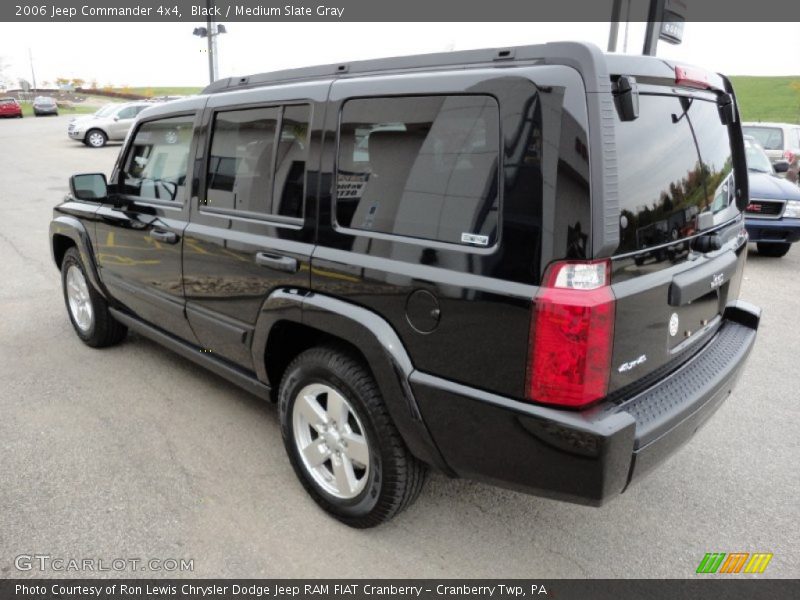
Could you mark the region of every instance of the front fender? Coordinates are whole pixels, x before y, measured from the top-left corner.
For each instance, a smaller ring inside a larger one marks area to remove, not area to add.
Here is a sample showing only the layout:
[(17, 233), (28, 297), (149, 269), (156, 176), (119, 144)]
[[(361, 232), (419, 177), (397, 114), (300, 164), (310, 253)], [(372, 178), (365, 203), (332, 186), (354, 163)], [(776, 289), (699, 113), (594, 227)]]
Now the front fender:
[(110, 297), (100, 278), (92, 247), (91, 237), (85, 226), (78, 218), (67, 215), (59, 215), (52, 220), (49, 227), (49, 233), (51, 256), (56, 266), (60, 268), (55, 248), (55, 242), (56, 236), (63, 236), (70, 239), (78, 250), (90, 281), (96, 290), (107, 299)]

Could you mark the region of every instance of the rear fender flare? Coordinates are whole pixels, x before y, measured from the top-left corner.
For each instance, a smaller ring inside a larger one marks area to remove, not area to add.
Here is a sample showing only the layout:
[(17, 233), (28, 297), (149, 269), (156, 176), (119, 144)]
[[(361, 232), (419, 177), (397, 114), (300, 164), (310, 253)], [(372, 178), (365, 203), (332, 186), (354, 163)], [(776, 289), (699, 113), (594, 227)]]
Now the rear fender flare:
[(409, 383), (409, 378), (414, 369), (412, 362), (398, 335), (387, 321), (370, 310), (330, 296), (300, 290), (280, 289), (273, 292), (265, 302), (258, 318), (253, 340), (253, 356), (258, 378), (272, 387), (277, 387), (281, 382), (269, 380), (264, 359), (271, 330), (278, 321), (293, 321), (347, 342), (360, 350), (374, 375), (390, 414), (410, 450), (415, 456), (447, 473), (452, 474), (438, 450), (424, 422)]

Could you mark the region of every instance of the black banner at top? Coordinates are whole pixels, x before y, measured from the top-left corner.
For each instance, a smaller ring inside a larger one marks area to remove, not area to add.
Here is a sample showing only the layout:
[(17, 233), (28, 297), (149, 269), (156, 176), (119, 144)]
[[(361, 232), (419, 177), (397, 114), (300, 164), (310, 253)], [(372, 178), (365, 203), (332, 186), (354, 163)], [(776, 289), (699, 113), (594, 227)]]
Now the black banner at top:
[[(215, 21), (229, 22), (286, 21), (331, 22), (342, 21), (365, 22), (582, 22), (611, 22), (616, 0), (249, 0), (57, 0), (51, 2), (31, 0), (3, 0), (0, 4), (0, 22), (137, 22), (204, 21), (210, 13)], [(778, 21), (783, 22), (800, 21), (800, 3), (783, 0), (761, 0), (754, 2), (707, 0), (629, 0), (617, 0), (626, 21), (646, 21), (651, 4), (682, 16), (685, 21), (707, 22)]]

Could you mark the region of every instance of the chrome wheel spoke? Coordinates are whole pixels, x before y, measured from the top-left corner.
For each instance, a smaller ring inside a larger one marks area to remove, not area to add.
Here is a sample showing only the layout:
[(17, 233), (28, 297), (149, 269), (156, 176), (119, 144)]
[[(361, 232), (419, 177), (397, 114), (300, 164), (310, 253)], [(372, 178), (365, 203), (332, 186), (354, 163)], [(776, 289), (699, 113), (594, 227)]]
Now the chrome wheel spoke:
[(369, 466), (369, 451), (366, 440), (363, 435), (350, 432), (342, 436), (342, 437), (346, 444), (344, 452), (348, 458), (365, 467)]
[(328, 420), (336, 424), (337, 427), (340, 431), (347, 423), (349, 412), (347, 404), (343, 397), (337, 392), (331, 389), (327, 395), (327, 407), (326, 411)]
[(342, 454), (336, 457), (332, 460), (334, 474), (338, 490), (342, 495), (350, 496), (355, 488), (357, 483), (351, 460), (347, 456)]
[(297, 399), (297, 408), (309, 423), (312, 426), (316, 429), (321, 425), (327, 423), (328, 419), (325, 411), (319, 403), (314, 395), (308, 394)]

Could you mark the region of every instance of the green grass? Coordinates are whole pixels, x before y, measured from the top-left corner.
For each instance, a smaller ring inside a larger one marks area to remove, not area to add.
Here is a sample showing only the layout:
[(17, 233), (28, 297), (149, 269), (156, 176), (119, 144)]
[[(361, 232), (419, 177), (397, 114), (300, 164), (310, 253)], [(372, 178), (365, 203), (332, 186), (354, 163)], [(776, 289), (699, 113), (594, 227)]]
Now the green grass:
[[(97, 111), (97, 107), (75, 105), (70, 108), (58, 107), (59, 114), (75, 115), (80, 114), (90, 114)], [(25, 117), (34, 116), (32, 104), (28, 102), (20, 102), (24, 118)]]
[(746, 121), (768, 121), (792, 123), (800, 123), (800, 90), (796, 90), (791, 87), (793, 83), (800, 87), (800, 76), (768, 77), (746, 76), (730, 76), (738, 100), (742, 119)]

